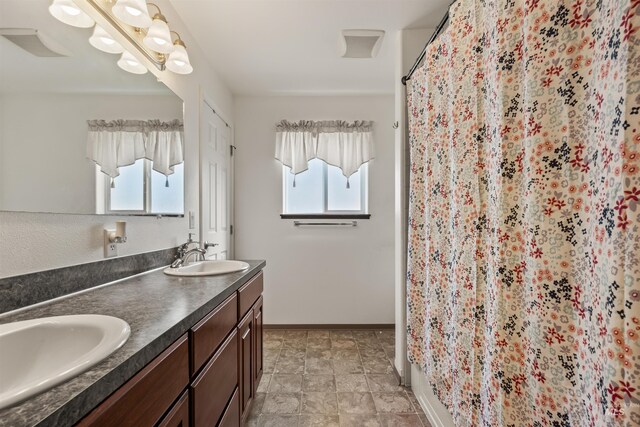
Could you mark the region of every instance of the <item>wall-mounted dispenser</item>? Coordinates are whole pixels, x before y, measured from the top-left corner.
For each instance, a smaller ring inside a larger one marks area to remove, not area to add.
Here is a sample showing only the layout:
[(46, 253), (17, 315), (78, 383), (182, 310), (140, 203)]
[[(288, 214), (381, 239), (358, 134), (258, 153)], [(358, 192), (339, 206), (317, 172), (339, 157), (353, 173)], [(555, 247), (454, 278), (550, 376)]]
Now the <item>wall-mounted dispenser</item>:
[(121, 243), (125, 243), (127, 241), (126, 230), (126, 221), (116, 221), (116, 229), (104, 229), (104, 253), (106, 258), (111, 257), (117, 256), (117, 244)]

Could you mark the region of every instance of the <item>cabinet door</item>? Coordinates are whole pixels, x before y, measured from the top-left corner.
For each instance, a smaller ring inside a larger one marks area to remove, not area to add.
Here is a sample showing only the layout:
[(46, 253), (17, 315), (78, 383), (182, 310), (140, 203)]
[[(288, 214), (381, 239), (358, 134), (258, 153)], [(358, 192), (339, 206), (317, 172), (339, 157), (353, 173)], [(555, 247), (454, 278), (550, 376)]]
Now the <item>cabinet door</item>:
[(191, 383), (192, 421), (192, 427), (209, 427), (217, 425), (223, 414), (228, 402), (235, 392), (238, 381), (238, 342), (235, 328), (230, 335), (221, 346), (221, 347), (203, 369), (196, 379)]
[(172, 408), (164, 418), (158, 425), (158, 427), (190, 427), (189, 416), (189, 392), (185, 391), (179, 400), (174, 405)]
[(78, 423), (78, 427), (110, 427), (114, 426), (123, 427), (143, 427), (156, 425), (171, 407), (173, 402), (179, 397), (188, 384), (189, 380), (189, 351), (187, 335), (185, 334), (103, 402)]
[(254, 359), (254, 394), (258, 386), (263, 372), (263, 297), (261, 296), (255, 304), (253, 308), (254, 322), (254, 346), (255, 350)]
[(254, 323), (253, 312), (251, 309), (238, 325), (238, 338), (239, 342), (238, 349), (239, 390), (240, 400), (240, 411), (242, 420), (241, 424), (242, 426), (249, 412), (248, 410), (252, 401), (254, 394), (253, 388), (254, 380), (254, 365), (253, 361), (254, 357)]

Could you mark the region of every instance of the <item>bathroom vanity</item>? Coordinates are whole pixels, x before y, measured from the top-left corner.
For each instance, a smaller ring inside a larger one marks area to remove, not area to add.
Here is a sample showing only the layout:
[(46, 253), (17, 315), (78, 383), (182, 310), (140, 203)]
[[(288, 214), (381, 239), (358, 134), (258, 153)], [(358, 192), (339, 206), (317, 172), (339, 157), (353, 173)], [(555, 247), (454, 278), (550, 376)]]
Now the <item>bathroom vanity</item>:
[(0, 426), (194, 426), (241, 426), (248, 415), (262, 372), (263, 269), (265, 261), (250, 261), (246, 271), (218, 276), (196, 277), (171, 277), (155, 271), (126, 279), (120, 282), (12, 314), (0, 317), (0, 324), (25, 319), (68, 314), (92, 313), (116, 316), (128, 322), (131, 328), (131, 336), (124, 346), (97, 365), (80, 375), (50, 390), (0, 412)]

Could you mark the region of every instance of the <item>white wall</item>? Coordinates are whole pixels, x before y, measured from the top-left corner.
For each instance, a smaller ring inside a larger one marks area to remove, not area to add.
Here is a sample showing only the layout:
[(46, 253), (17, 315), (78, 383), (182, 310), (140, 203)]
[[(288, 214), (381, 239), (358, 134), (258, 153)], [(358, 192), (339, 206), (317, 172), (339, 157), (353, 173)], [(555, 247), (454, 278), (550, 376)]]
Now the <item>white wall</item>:
[[(99, 260), (103, 260), (102, 229), (106, 227), (112, 228), (117, 217), (81, 215), (61, 215), (0, 212), (0, 278)], [(200, 98), (204, 92), (214, 101), (216, 109), (232, 125), (233, 101), (232, 94), (209, 63), (168, 0), (157, 0), (158, 4), (174, 30), (178, 31), (187, 45), (194, 71), (191, 75), (182, 76), (154, 69), (150, 70), (185, 102), (185, 188), (185, 211), (194, 211), (198, 221), (199, 181), (198, 152)], [(161, 218), (127, 217), (129, 237), (127, 243), (118, 246), (119, 256), (128, 255), (172, 247), (186, 240), (188, 229), (188, 218)], [(112, 30), (112, 35), (122, 44), (127, 45), (126, 40)], [(94, 13), (92, 17), (105, 26), (104, 20)], [(136, 53), (140, 60), (144, 62), (144, 58)]]
[[(394, 228), (394, 139), (392, 126), (394, 109), (394, 96), (371, 96), (319, 97), (241, 97), (236, 99), (235, 117), (236, 123), (235, 141), (238, 148), (235, 156), (236, 202), (236, 257), (242, 259), (263, 258), (267, 260), (265, 275), (265, 323), (270, 324), (390, 324), (394, 322), (394, 280), (393, 273)], [(373, 120), (376, 156), (369, 169), (369, 196), (370, 220), (359, 220), (358, 226), (353, 228), (293, 227), (293, 221), (280, 219), (282, 207), (282, 166), (274, 158), (275, 124), (282, 119), (293, 120)]]
[(115, 95), (93, 94), (39, 94), (19, 95), (9, 94), (0, 97), (0, 103), (5, 105), (3, 117), (6, 124), (0, 128), (0, 158), (0, 210), (38, 212), (75, 213), (96, 213), (96, 168), (94, 163), (86, 157), (87, 121), (95, 119), (108, 120), (120, 119), (137, 120), (156, 119), (166, 121), (182, 118), (183, 110), (182, 101), (174, 95)]

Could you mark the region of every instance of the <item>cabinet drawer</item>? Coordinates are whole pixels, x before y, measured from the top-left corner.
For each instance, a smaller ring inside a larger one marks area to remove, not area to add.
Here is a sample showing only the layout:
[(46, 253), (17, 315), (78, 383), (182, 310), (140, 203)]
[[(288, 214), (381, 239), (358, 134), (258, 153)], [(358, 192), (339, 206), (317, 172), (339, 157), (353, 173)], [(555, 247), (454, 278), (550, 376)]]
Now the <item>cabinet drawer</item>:
[(238, 347), (236, 330), (227, 338), (218, 351), (206, 365), (191, 386), (191, 396), (193, 408), (192, 421), (194, 427), (200, 427), (216, 425), (220, 419), (238, 383), (237, 351)]
[(84, 418), (80, 421), (79, 426), (128, 426), (143, 427), (155, 425), (187, 386), (189, 381), (189, 363), (187, 335), (184, 335), (144, 368), (130, 380)]
[(240, 320), (252, 307), (263, 291), (263, 273), (260, 272), (239, 289), (238, 292), (239, 297), (238, 302), (239, 311), (238, 312), (238, 320)]
[(218, 426), (219, 427), (238, 427), (240, 422), (239, 403), (238, 390), (237, 387), (232, 397)]
[(236, 293), (234, 293), (203, 319), (194, 326), (190, 331), (191, 359), (191, 376), (195, 375), (224, 340), (225, 337), (235, 328), (237, 321), (237, 298)]
[(174, 405), (170, 411), (158, 425), (158, 427), (190, 427), (189, 418), (189, 395), (188, 391), (185, 391), (178, 401)]

